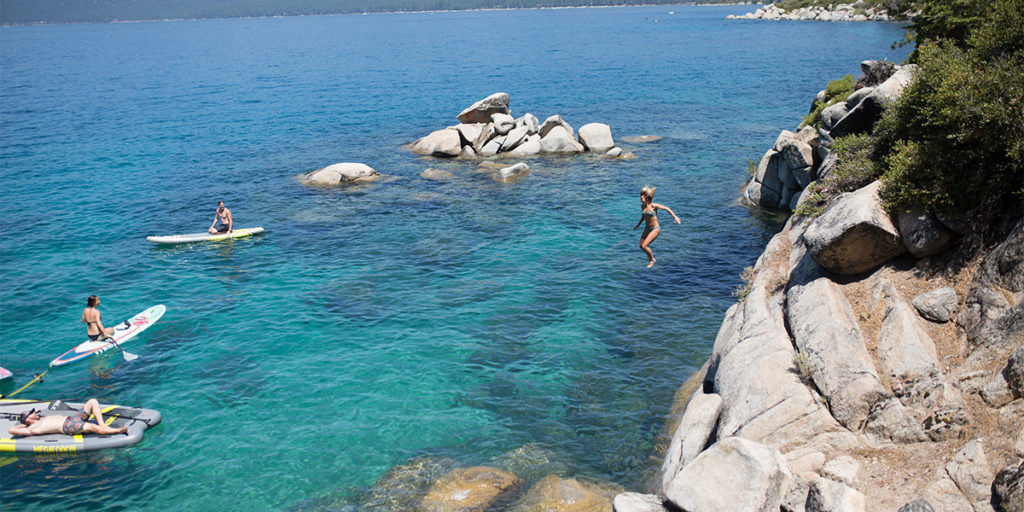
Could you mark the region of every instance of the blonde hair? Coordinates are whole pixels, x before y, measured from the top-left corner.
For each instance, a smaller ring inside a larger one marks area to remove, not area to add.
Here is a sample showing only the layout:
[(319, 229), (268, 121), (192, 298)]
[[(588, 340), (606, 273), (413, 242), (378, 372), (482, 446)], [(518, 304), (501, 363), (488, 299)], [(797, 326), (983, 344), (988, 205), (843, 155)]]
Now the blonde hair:
[(645, 185), (641, 190), (641, 195), (649, 199), (653, 199), (653, 195), (656, 191), (656, 187), (648, 186), (650, 185)]

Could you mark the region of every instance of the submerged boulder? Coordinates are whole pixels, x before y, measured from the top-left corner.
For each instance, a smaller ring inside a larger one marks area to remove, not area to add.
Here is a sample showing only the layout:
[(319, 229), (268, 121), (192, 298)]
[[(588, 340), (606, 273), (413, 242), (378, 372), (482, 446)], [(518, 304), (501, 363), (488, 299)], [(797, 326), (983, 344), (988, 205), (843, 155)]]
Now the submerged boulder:
[(621, 487), (611, 485), (586, 482), (571, 478), (563, 479), (553, 474), (542, 479), (532, 486), (519, 501), (510, 508), (508, 512), (536, 512), (540, 511), (563, 512), (587, 512), (601, 510), (611, 510), (614, 497), (622, 491)]
[(499, 181), (506, 182), (521, 178), (529, 174), (530, 170), (529, 166), (525, 163), (521, 162), (514, 165), (502, 168), (498, 170), (496, 177)]
[(497, 469), (482, 466), (454, 470), (436, 481), (417, 505), (416, 510), (420, 512), (464, 512), (497, 509), (514, 499), (522, 490), (524, 483), (517, 475)]
[(302, 182), (308, 185), (331, 186), (346, 183), (362, 183), (375, 181), (383, 176), (368, 165), (360, 163), (347, 163), (338, 163), (312, 172), (301, 178)]
[(438, 180), (443, 179), (447, 179), (453, 177), (452, 173), (446, 170), (434, 168), (428, 168), (421, 172), (420, 176), (426, 179)]

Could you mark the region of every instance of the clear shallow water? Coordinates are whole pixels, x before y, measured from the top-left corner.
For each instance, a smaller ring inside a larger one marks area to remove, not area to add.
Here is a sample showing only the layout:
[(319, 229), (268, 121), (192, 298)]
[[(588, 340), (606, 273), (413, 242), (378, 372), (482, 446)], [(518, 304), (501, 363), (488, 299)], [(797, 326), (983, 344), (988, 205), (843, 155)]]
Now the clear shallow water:
[[(749, 159), (757, 159), (782, 128), (792, 129), (816, 91), (868, 58), (902, 59), (907, 51), (887, 49), (903, 32), (894, 24), (724, 21), (750, 7), (660, 7), (398, 14), (23, 27), (0, 29), (0, 286), (5, 296), (0, 318), (5, 335), (0, 364), (14, 372), (19, 387), (82, 337), (79, 314), (89, 293), (100, 294), (108, 324), (158, 302), (169, 307), (164, 319), (126, 347), (142, 357), (130, 364), (113, 355), (55, 370), (22, 397), (98, 399), (159, 409), (165, 421), (133, 448), (60, 458), (16, 457), (0, 468), (0, 500), (10, 509), (58, 510), (67, 504), (98, 509), (311, 509), (325, 497), (352, 502), (387, 469), (417, 456), (447, 456), (464, 465), (485, 464), (526, 444), (549, 452), (564, 475), (598, 478), (638, 490), (676, 387), (705, 360), (742, 268), (752, 264), (776, 226), (734, 204)], [(517, 183), (498, 184), (471, 162), (418, 158), (399, 146), (446, 125), (470, 103), (498, 90), (510, 93), (514, 114), (561, 115), (578, 128), (588, 122), (607, 122), (616, 138), (651, 133), (665, 138), (655, 143), (623, 146), (639, 156), (630, 162), (584, 157), (532, 159), (532, 174)], [(238, 226), (264, 225), (267, 236), (225, 243), (163, 248), (146, 243), (145, 235), (203, 231), (221, 198), (232, 208)], [(682, 225), (667, 225), (653, 247), (659, 263), (648, 271), (637, 245), (638, 191), (646, 182), (659, 187), (655, 199), (678, 212)], [(342, 161), (365, 162), (392, 178), (372, 185), (336, 190), (308, 189), (294, 175)], [(425, 167), (447, 168), (455, 178), (438, 183), (418, 177)]]

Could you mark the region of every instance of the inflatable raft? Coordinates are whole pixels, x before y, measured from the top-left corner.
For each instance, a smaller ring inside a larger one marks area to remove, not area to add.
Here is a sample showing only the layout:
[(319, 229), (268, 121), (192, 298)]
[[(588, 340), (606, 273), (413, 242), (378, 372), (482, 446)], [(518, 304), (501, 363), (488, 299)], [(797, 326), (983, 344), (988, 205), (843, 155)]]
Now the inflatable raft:
[[(72, 402), (67, 403), (60, 400), (46, 401), (7, 399), (0, 399), (0, 452), (12, 452), (54, 454), (67, 454), (133, 445), (141, 441), (146, 430), (160, 424), (161, 414), (155, 410), (106, 404), (99, 404), (106, 424), (115, 428), (128, 426), (127, 433), (110, 435), (84, 434), (72, 436), (57, 434), (23, 437), (13, 437), (7, 430), (19, 424), (18, 416), (21, 412), (37, 408), (39, 416), (60, 415), (69, 416), (79, 412), (85, 403)], [(95, 423), (95, 417), (88, 420)]]

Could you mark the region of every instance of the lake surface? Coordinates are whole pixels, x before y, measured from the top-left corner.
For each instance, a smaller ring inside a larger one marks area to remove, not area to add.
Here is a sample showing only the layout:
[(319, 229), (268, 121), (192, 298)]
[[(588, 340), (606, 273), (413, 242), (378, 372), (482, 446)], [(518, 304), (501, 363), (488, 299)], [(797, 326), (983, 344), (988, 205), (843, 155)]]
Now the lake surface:
[[(158, 409), (165, 420), (134, 447), (68, 457), (10, 457), (0, 460), (0, 503), (12, 510), (201, 510), (354, 510), (387, 469), (421, 456), (498, 467), (526, 452), (529, 482), (548, 473), (607, 481), (640, 491), (676, 388), (706, 360), (743, 268), (752, 265), (780, 221), (756, 216), (736, 203), (748, 161), (758, 159), (783, 128), (793, 130), (817, 91), (871, 57), (901, 61), (909, 49), (889, 50), (904, 31), (897, 24), (725, 21), (757, 6), (645, 7), (456, 12), (10, 27), (0, 28), (0, 287), (3, 291), (1, 364), (16, 374), (10, 392), (84, 337), (80, 317), (87, 295), (99, 294), (108, 326), (158, 302), (168, 307), (164, 319), (125, 347), (141, 358), (125, 363), (116, 353), (52, 371), (19, 398), (86, 398)], [(601, 121), (636, 159), (622, 161), (590, 156), (530, 159), (531, 174), (516, 183), (499, 183), (472, 161), (424, 158), (401, 146), (446, 125), (465, 107), (494, 92), (509, 92), (513, 114), (560, 115), (574, 126)], [(206, 230), (219, 199), (228, 203), (238, 227), (264, 226), (268, 233), (258, 238), (166, 248), (147, 243), (144, 236)], [(305, 188), (295, 176), (338, 162), (365, 162), (390, 178), (370, 185), (335, 189)], [(664, 212), (652, 270), (638, 248), (639, 188), (657, 185), (655, 201), (673, 208), (683, 222), (676, 226)], [(450, 170), (453, 179), (432, 182), (418, 176), (428, 166)], [(622, 138), (651, 133), (663, 140), (629, 145)]]

